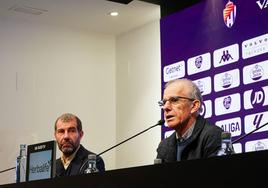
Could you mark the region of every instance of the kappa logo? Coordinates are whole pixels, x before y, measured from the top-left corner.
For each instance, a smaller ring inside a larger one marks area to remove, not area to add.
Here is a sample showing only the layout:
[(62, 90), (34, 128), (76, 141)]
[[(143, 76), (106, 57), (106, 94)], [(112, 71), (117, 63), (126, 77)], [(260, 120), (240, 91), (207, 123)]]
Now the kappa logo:
[(231, 28), (234, 24), (236, 16), (236, 6), (233, 2), (229, 1), (228, 1), (223, 11), (223, 17), (225, 25), (229, 28)]
[(257, 4), (261, 10), (268, 7), (268, 0), (259, 0), (256, 2)]
[(230, 54), (228, 50), (223, 50), (223, 53), (220, 60), (219, 64), (223, 62), (226, 62), (230, 60), (233, 60), (233, 58), (231, 54)]

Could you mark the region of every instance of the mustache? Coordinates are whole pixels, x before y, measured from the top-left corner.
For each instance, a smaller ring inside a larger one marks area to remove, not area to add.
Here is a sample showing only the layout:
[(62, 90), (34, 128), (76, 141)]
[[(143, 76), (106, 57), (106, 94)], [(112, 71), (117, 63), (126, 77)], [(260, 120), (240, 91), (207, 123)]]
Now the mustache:
[(72, 140), (68, 139), (65, 139), (63, 140), (62, 141), (60, 144), (62, 145), (66, 144), (70, 144), (70, 145), (74, 146), (74, 142)]

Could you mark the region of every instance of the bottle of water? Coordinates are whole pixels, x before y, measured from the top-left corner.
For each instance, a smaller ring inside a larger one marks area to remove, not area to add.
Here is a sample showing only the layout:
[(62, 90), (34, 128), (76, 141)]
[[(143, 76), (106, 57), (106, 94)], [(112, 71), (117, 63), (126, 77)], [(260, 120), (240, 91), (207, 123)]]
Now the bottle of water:
[(98, 157), (94, 154), (89, 154), (88, 157), (88, 166), (85, 171), (86, 174), (90, 173), (99, 172), (98, 168), (97, 170), (96, 161), (96, 157)]
[(26, 144), (21, 144), (20, 147), (20, 151), (19, 155), (16, 160), (16, 183), (25, 182), (26, 180), (26, 164), (27, 160), (26, 151)]
[(155, 159), (154, 160), (154, 164), (161, 164), (162, 163), (162, 159), (157, 158)]
[(234, 152), (231, 139), (231, 133), (229, 132), (225, 132), (227, 131), (223, 132), (222, 131), (221, 140), (222, 138), (221, 149), (218, 151), (217, 156), (228, 155), (233, 154)]

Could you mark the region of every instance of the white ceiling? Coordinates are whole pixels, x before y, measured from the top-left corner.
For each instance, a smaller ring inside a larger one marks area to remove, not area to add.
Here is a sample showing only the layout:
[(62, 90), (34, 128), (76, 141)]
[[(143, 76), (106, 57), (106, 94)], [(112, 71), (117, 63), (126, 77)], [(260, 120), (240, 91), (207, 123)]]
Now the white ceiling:
[[(20, 19), (28, 21), (33, 21), (46, 24), (50, 24), (68, 27), (72, 27), (81, 29), (85, 29), (91, 32), (95, 32), (113, 35), (118, 35), (146, 24), (155, 20), (160, 20), (160, 7), (157, 5), (135, 0), (128, 4), (123, 4), (102, 0), (0, 0), (0, 18), (5, 19)], [(28, 11), (42, 11), (42, 14), (38, 15), (15, 11), (13, 9), (22, 9)], [(115, 17), (112, 17), (107, 14), (112, 11), (119, 11), (119, 16)]]

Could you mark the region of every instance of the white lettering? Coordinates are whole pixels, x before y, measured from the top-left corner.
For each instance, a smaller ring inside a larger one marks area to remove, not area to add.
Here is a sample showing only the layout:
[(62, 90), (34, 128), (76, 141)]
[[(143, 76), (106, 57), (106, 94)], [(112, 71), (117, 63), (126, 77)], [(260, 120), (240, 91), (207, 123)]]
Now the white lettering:
[(263, 99), (264, 98), (263, 94), (264, 96), (263, 92), (259, 91), (255, 93), (255, 96), (253, 102), (252, 100), (252, 104), (259, 104)]
[(256, 2), (260, 8), (261, 9), (267, 8), (268, 4), (268, 0), (263, 0), (262, 4), (261, 1), (261, 0), (260, 0)]

